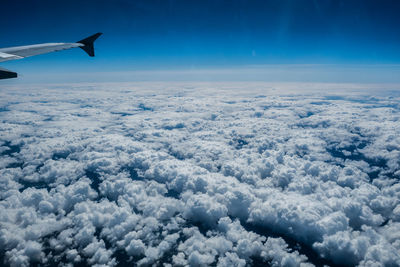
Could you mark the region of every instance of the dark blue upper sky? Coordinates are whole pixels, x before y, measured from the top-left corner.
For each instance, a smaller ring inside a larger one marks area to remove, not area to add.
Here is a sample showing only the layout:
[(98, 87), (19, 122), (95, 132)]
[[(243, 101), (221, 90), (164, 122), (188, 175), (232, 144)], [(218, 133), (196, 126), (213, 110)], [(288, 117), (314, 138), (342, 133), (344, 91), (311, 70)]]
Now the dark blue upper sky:
[(46, 55), (28, 59), (30, 64), (22, 66), (20, 62), (3, 63), (3, 67), (25, 70), (34, 65), (36, 71), (48, 69), (47, 63), (51, 61), (55, 70), (65, 70), (69, 65), (81, 70), (110, 71), (169, 69), (219, 68), (274, 64), (400, 64), (400, 1), (376, 0), (362, 0), (358, 1), (346, 0), (267, 0), (263, 1), (229, 0), (200, 1), (180, 0), (102, 0), (68, 1), (40, 0), (34, 1), (2, 0), (0, 47), (47, 42), (76, 41), (98, 31), (105, 33), (98, 42), (96, 64), (84, 57), (80, 51), (66, 51), (55, 55)]

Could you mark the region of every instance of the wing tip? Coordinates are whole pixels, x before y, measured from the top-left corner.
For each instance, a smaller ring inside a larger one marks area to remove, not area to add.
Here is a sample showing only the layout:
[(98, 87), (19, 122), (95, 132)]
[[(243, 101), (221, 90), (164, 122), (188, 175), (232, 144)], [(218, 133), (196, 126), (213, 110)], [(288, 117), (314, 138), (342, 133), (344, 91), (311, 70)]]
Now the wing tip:
[(80, 48), (84, 50), (90, 57), (94, 57), (95, 56), (94, 49), (94, 41), (95, 41), (104, 33), (99, 32), (97, 33), (92, 35), (84, 39), (77, 42), (78, 43), (85, 45), (80, 47)]

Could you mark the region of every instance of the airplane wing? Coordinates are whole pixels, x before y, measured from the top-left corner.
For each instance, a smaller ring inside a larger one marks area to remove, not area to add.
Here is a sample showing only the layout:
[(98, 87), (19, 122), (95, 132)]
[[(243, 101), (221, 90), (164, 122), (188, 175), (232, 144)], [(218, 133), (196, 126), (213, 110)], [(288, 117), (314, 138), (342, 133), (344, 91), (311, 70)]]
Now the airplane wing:
[(15, 55), (2, 52), (0, 52), (0, 62), (11, 60), (18, 59), (22, 58), (22, 57)]
[[(89, 37), (79, 41), (75, 43), (50, 43), (22, 46), (15, 47), (5, 48), (0, 49), (0, 62), (19, 59), (42, 54), (64, 50), (78, 47), (84, 50), (89, 56), (94, 57), (94, 41), (103, 33), (97, 33)], [(0, 69), (0, 79), (4, 79), (13, 78), (17, 77), (17, 73), (4, 69)]]

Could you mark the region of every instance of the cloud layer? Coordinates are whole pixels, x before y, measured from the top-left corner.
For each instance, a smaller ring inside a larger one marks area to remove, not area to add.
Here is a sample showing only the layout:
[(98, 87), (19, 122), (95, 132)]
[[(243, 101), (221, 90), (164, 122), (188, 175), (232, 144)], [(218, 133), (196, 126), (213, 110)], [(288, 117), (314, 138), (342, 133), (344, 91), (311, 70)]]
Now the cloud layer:
[(274, 266), (302, 266), (323, 265), (400, 266), (400, 99), (398, 95), (371, 94), (350, 86), (308, 85), (310, 90), (296, 90), (295, 84), (281, 88), (274, 85), (206, 83), (183, 84), (143, 83), (40, 87), (0, 91), (0, 254), (5, 264), (15, 266), (34, 264), (50, 265), (56, 263), (113, 266), (128, 262), (140, 265), (193, 265), (241, 266), (263, 264)]

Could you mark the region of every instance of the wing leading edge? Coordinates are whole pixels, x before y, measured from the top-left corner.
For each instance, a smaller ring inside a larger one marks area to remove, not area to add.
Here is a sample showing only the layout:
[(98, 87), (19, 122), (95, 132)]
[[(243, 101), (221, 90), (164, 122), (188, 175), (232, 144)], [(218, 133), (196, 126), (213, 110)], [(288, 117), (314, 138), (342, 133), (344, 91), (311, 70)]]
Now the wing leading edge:
[[(103, 33), (97, 33), (95, 34), (75, 43), (50, 43), (22, 46), (7, 48), (0, 49), (0, 62), (25, 58), (27, 57), (49, 53), (78, 47), (84, 50), (89, 56), (94, 57), (94, 41)], [(0, 79), (17, 78), (17, 73), (4, 69), (0, 69)]]

